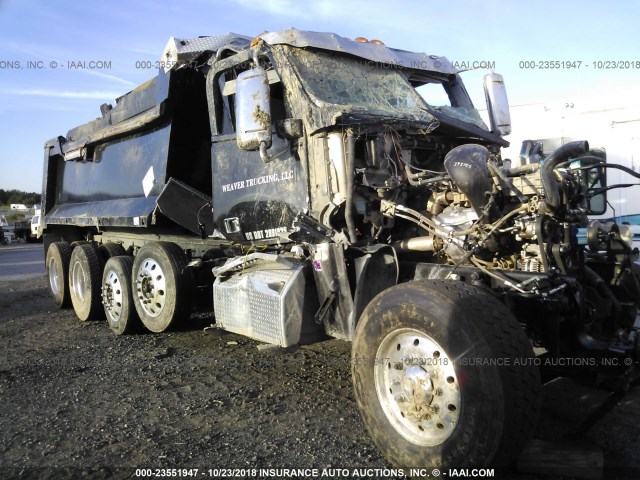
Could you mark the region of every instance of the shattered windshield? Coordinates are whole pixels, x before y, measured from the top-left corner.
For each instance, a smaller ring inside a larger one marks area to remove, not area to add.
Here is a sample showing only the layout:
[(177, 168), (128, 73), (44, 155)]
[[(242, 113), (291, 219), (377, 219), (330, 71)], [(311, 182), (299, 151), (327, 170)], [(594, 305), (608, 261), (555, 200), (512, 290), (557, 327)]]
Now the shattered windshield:
[(427, 110), (427, 106), (423, 99), (412, 87), (400, 71), (390, 66), (386, 68), (372, 61), (343, 56), (339, 56), (326, 52), (287, 47), (289, 57), (303, 86), (318, 106), (329, 104), (344, 107), (340, 110), (347, 112), (358, 112), (389, 117), (404, 118), (432, 124), (438, 122)]
[(461, 106), (452, 106), (449, 96), (443, 83), (433, 80), (418, 86), (416, 90), (420, 96), (424, 99), (431, 110), (464, 122), (472, 124), (484, 130), (490, 131), (482, 119), (478, 111), (474, 108), (465, 108)]

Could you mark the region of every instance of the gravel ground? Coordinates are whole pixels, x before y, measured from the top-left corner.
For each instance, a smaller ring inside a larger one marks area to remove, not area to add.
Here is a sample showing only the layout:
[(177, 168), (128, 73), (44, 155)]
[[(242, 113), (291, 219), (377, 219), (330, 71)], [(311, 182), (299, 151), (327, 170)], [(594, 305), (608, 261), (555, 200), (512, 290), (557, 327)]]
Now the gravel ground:
[[(168, 334), (113, 335), (104, 322), (79, 322), (71, 310), (56, 310), (50, 300), (44, 276), (28, 280), (0, 281), (0, 395), (0, 478), (133, 478), (136, 468), (198, 468), (201, 474), (212, 468), (303, 468), (376, 469), (393, 468), (376, 450), (361, 421), (352, 392), (349, 366), (350, 344), (331, 339), (284, 354), (258, 351), (256, 342), (233, 334), (213, 335), (202, 332), (214, 319), (208, 314), (194, 315), (189, 329)], [(559, 381), (546, 386), (542, 421), (535, 437), (551, 440), (563, 439), (572, 432), (581, 432), (582, 440), (604, 451), (605, 478), (640, 478), (640, 387), (636, 387), (611, 410), (585, 423), (606, 399), (606, 393)], [(508, 478), (526, 479), (538, 477), (510, 472)]]

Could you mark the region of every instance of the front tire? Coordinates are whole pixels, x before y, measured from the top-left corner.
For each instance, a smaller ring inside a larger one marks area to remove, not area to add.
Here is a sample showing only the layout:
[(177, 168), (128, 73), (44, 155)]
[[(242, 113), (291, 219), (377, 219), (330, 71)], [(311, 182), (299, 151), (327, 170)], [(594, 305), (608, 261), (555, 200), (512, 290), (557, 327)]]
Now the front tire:
[(181, 248), (176, 244), (169, 242), (152, 242), (144, 245), (136, 255), (133, 266), (132, 278), (133, 292), (135, 308), (142, 322), (147, 329), (155, 333), (163, 332), (173, 327), (177, 321), (190, 315), (191, 309), (191, 298), (193, 281), (191, 272), (187, 269), (187, 259)]
[(460, 282), (446, 281), (408, 282), (380, 293), (366, 308), (357, 326), (352, 351), (352, 372), (355, 395), (365, 424), (376, 445), (393, 464), (406, 468), (449, 468), (505, 466), (514, 460), (534, 430), (540, 405), (540, 380), (530, 344), (521, 326), (506, 307), (488, 293)]

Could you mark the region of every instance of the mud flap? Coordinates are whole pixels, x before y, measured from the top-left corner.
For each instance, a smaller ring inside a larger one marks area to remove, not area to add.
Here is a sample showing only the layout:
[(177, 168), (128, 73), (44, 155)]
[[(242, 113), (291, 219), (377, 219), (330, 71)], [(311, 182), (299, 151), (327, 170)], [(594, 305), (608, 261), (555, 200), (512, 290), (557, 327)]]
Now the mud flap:
[(343, 245), (324, 243), (318, 244), (313, 259), (314, 276), (321, 306), (316, 315), (316, 322), (324, 325), (327, 335), (348, 341), (352, 340), (357, 320), (368, 303), (380, 292), (396, 284), (398, 277), (398, 263), (393, 249), (385, 244), (351, 250), (360, 253), (353, 261), (355, 271), (352, 276), (355, 287), (352, 292)]
[(362, 249), (364, 255), (355, 260), (356, 278), (356, 285), (354, 299), (354, 328), (365, 308), (373, 298), (381, 292), (397, 284), (399, 272), (398, 261), (397, 257), (393, 248), (387, 245), (377, 245)]

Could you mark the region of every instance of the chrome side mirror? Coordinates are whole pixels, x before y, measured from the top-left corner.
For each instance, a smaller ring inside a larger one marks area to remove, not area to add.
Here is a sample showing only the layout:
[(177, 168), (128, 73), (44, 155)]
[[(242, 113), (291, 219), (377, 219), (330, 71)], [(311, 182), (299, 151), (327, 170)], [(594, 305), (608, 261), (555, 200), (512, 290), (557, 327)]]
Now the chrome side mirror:
[(261, 150), (261, 156), (272, 144), (271, 131), (270, 89), (267, 73), (263, 68), (255, 68), (238, 74), (235, 106), (237, 143), (239, 148), (243, 150)]
[(491, 73), (484, 76), (484, 89), (491, 126), (492, 131), (501, 135), (507, 135), (511, 133), (511, 124), (509, 106), (503, 76), (495, 73)]

